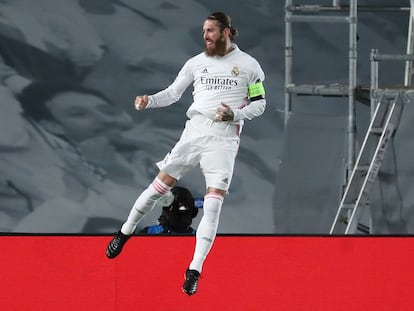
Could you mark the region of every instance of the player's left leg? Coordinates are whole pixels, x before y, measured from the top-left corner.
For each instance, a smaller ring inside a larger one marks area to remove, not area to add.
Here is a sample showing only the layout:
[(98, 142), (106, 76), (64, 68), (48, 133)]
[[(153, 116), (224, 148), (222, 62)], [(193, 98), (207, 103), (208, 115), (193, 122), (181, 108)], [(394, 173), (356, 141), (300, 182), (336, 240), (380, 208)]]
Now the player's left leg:
[(183, 285), (183, 291), (189, 295), (196, 293), (198, 286), (198, 279), (199, 279), (203, 264), (212, 247), (217, 231), (222, 203), (224, 198), (224, 191), (210, 188), (210, 192), (207, 193), (204, 198), (203, 211), (204, 213), (196, 232), (196, 244), (193, 258), (185, 275), (185, 281)]
[(182, 291), (189, 295), (196, 293), (198, 286), (198, 281), (205, 261), (212, 247), (217, 233), (221, 209), (224, 200), (224, 196), (227, 192), (231, 182), (235, 159), (238, 149), (238, 139), (231, 139), (214, 137), (205, 145), (209, 148), (201, 157), (200, 166), (206, 180), (207, 192), (204, 199), (203, 210), (203, 216), (197, 229), (196, 234), (196, 244), (193, 257), (185, 276), (186, 276)]

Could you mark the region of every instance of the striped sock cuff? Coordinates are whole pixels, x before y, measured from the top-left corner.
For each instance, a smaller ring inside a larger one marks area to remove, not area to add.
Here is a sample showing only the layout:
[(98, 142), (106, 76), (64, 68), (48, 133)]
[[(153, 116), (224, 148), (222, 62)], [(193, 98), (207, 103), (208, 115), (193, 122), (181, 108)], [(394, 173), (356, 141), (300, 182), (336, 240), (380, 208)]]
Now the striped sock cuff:
[(166, 194), (171, 188), (171, 187), (162, 182), (157, 176), (152, 183), (152, 187), (153, 186), (155, 190), (161, 194)]
[(217, 193), (213, 192), (210, 192), (205, 195), (204, 200), (211, 198), (217, 199), (223, 202), (224, 198), (223, 196)]

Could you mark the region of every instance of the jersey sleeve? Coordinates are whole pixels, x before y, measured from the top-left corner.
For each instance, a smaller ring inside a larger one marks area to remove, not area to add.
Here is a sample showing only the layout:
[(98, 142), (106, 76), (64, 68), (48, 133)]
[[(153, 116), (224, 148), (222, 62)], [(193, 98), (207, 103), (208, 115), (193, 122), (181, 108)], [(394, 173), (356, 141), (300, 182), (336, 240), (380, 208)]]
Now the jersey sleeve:
[(246, 119), (250, 120), (263, 114), (265, 110), (266, 106), (265, 91), (264, 85), (265, 75), (262, 69), (257, 61), (254, 61), (252, 65), (252, 69), (247, 87), (249, 96), (248, 100), (248, 104), (243, 107), (239, 109), (234, 109), (234, 121), (244, 120)]
[(191, 60), (187, 61), (179, 72), (173, 83), (165, 89), (155, 94), (149, 96), (149, 100), (147, 108), (154, 108), (165, 107), (170, 105), (176, 102), (180, 99), (182, 95), (189, 85), (193, 82), (194, 78), (192, 70), (192, 64)]

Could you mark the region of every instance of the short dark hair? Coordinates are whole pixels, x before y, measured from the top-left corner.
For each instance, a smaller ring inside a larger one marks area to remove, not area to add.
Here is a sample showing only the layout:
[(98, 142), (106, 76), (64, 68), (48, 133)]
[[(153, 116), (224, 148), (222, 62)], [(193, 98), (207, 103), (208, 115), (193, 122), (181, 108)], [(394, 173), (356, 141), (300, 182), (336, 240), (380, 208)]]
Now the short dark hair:
[(231, 33), (231, 40), (234, 40), (238, 35), (238, 30), (232, 25), (232, 21), (230, 16), (222, 12), (214, 12), (207, 16), (206, 20), (214, 20), (218, 22), (219, 26), (222, 31), (226, 28), (229, 28)]
[(43, 120), (56, 120), (46, 105), (47, 101), (60, 94), (69, 92), (73, 92), (93, 95), (102, 99), (109, 103), (112, 103), (107, 97), (98, 91), (75, 84), (63, 82), (41, 82), (37, 81), (30, 84), (24, 88), (18, 97), (20, 103), (23, 110), (24, 115), (29, 117), (36, 121)]

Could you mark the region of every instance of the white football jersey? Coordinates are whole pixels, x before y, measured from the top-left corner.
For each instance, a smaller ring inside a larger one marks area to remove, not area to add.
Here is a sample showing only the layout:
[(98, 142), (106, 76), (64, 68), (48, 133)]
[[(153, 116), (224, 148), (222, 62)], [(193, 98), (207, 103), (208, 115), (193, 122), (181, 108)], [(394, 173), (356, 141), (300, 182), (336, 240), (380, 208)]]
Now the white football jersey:
[(239, 123), (245, 119), (251, 119), (262, 114), (265, 110), (266, 102), (264, 98), (250, 102), (248, 95), (248, 86), (259, 82), (263, 82), (265, 78), (264, 73), (259, 64), (255, 59), (246, 53), (240, 50), (236, 44), (232, 44), (234, 50), (223, 56), (208, 56), (203, 52), (193, 57), (187, 61), (178, 74), (175, 80), (168, 88), (153, 95), (149, 96), (149, 103), (147, 108), (154, 108), (167, 106), (179, 100), (188, 86), (193, 82), (193, 102), (187, 111), (187, 115), (190, 119), (195, 114), (201, 114), (213, 120), (214, 120), (216, 109), (224, 103), (230, 106), (234, 113), (234, 123)]

